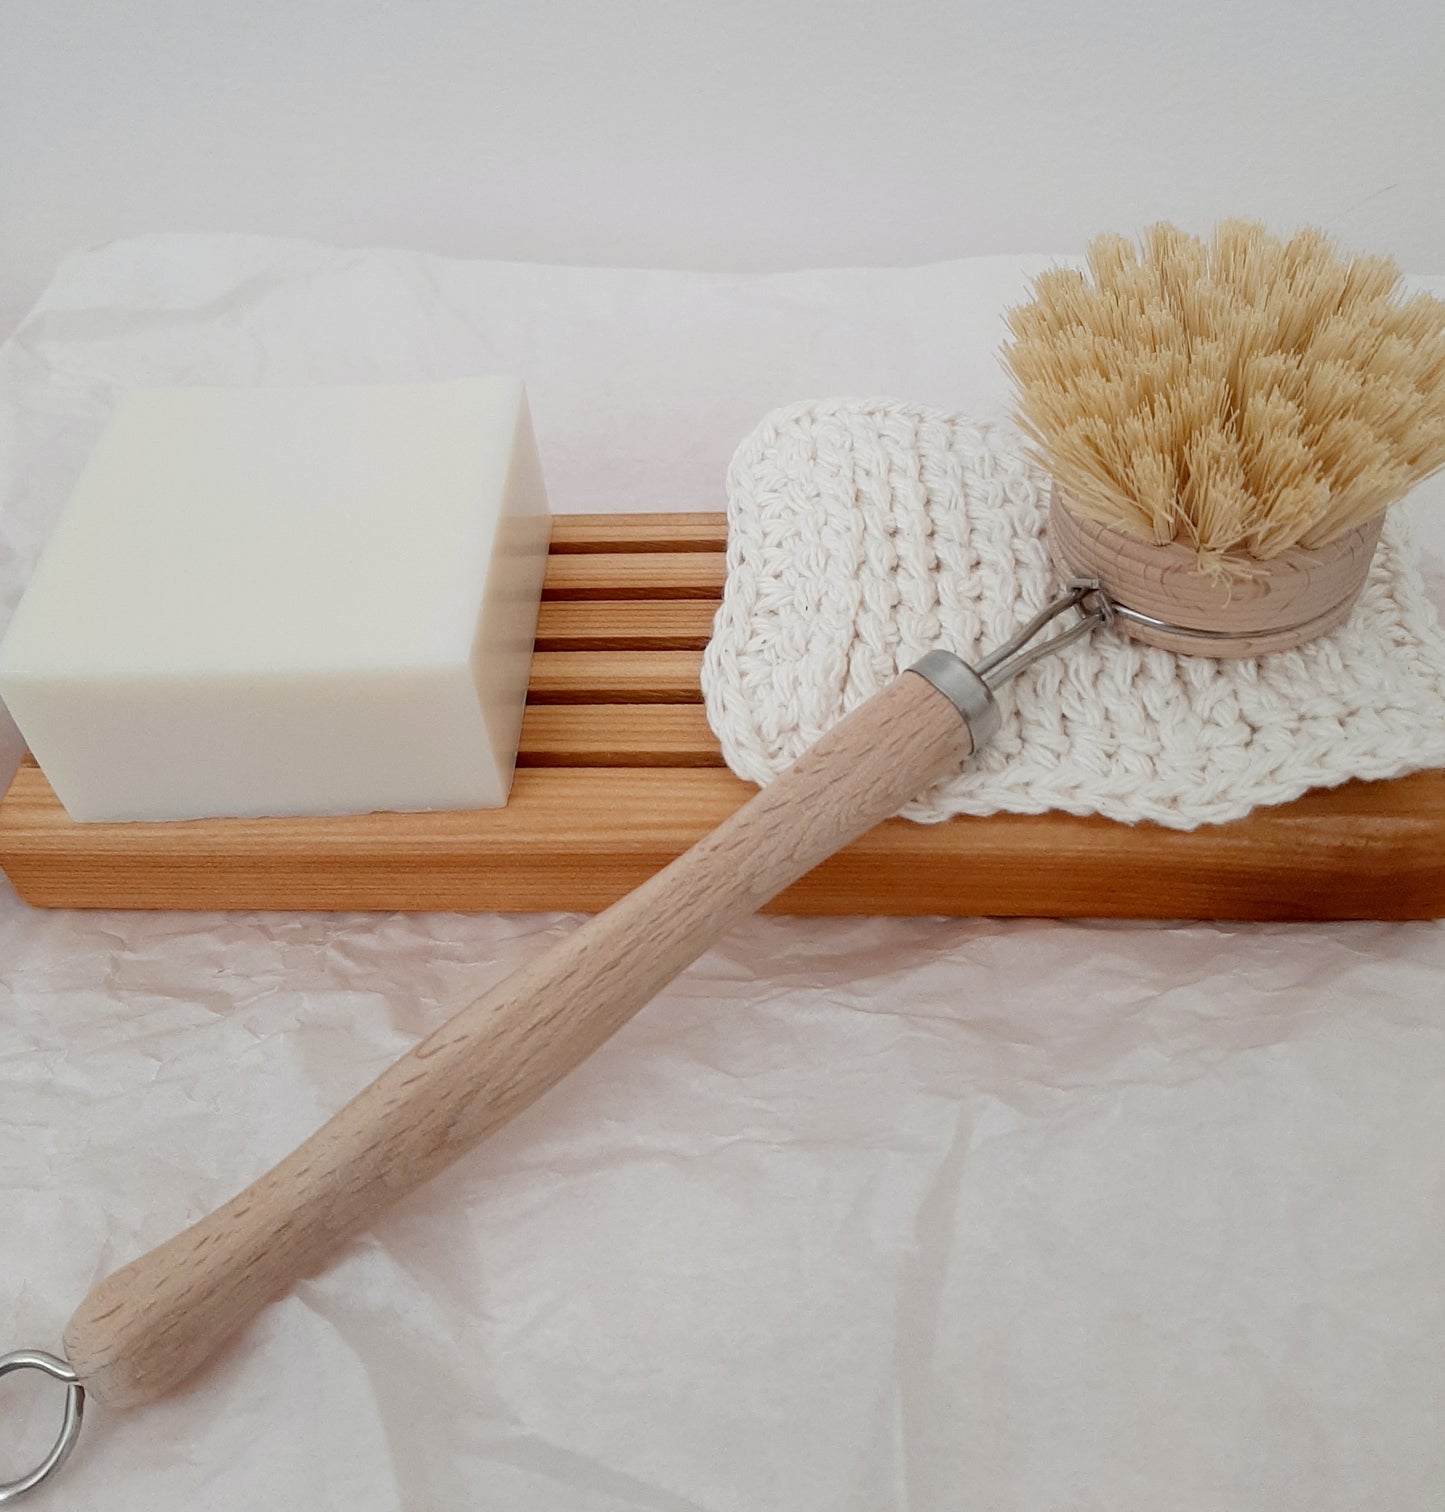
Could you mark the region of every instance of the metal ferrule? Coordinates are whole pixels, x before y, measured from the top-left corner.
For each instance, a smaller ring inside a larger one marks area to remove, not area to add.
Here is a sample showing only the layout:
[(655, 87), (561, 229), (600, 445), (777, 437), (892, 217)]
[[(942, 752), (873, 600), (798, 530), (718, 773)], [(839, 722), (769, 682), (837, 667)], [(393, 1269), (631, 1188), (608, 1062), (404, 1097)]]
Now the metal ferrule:
[(974, 751), (978, 749), (996, 734), (1002, 716), (991, 689), (977, 671), (950, 651), (934, 650), (926, 654), (908, 670), (921, 676), (954, 704), (969, 730)]

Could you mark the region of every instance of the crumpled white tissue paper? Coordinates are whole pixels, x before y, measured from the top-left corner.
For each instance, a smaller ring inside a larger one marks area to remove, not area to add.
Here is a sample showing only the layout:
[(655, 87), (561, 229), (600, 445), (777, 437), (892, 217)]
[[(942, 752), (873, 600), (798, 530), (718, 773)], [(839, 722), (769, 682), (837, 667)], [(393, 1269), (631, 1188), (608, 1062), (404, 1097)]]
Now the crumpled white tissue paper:
[[(951, 1512), (1439, 1510), (1445, 1492), (1445, 925), (1252, 926), (767, 918), (738, 930), (545, 1099), (296, 1288), (173, 1398), (127, 1414), (95, 1409), (73, 1461), (33, 1506), (118, 1512), (543, 1508), (551, 1512)], [(404, 379), (504, 370), (527, 378), (555, 508), (719, 508), (727, 456), (766, 409), (808, 394), (885, 392), (986, 416), (1002, 410), (999, 313), (1044, 259), (992, 259), (905, 270), (742, 277), (521, 267), (252, 239), (141, 238), (73, 258), (0, 355), (0, 625), (7, 619), (45, 534), (123, 384)], [(94, 1281), (232, 1195), (432, 1027), (573, 926), (569, 916), (186, 915), (32, 912), (0, 883), (0, 1347), (56, 1347), (66, 1317)], [(0, 1384), (0, 1477), (36, 1455), (59, 1417), (56, 1397), (13, 1377)], [(1439, 605), (1445, 492), (1432, 484), (1413, 507)]]

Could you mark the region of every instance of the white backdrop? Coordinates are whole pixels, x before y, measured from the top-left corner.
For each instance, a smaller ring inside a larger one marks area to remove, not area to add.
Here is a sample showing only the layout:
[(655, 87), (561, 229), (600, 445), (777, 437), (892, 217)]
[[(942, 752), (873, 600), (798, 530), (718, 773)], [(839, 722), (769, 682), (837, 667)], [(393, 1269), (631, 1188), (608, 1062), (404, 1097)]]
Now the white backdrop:
[[(271, 1312), (189, 1391), (132, 1418), (98, 1412), (52, 1504), (69, 1509), (542, 1507), (577, 1512), (653, 1509), (1071, 1507), (1436, 1512), (1445, 1496), (1442, 1184), (1445, 930), (1429, 925), (1256, 926), (753, 920), (540, 1106)], [(486, 258), (748, 270), (1074, 250), (1096, 229), (1242, 213), (1323, 226), (1423, 273), (1444, 272), (1445, 10), (1429, 0), (1369, 12), (1344, 0), (850, 4), (426, 0), (0, 0), (0, 335), (29, 307), (67, 249), (155, 230), (268, 233)], [(86, 916), (29, 911), (0, 894), (0, 1345), (57, 1342), (64, 1318), (95, 1277), (228, 1196), (408, 1045), (567, 926), (558, 917)], [(119, 385), (435, 371), (496, 351), (539, 369), (567, 320), (617, 321), (624, 278), (522, 300), (515, 271), (439, 269), (424, 259), (331, 256), (314, 248), (159, 242), (81, 260), (0, 363), (0, 511), (6, 608)], [(971, 316), (944, 296), (963, 271), (709, 283), (710, 326), (678, 319), (665, 371), (710, 373), (711, 428), (699, 442), (696, 393), (631, 372), (615, 391), (634, 416), (588, 487), (635, 500), (638, 458), (653, 458), (660, 502), (690, 465), (704, 502), (728, 445), (769, 403), (860, 386), (978, 409), (1003, 291), (1024, 268), (998, 263)], [(563, 499), (595, 437), (554, 423), (545, 450)], [(10, 1398), (0, 1472), (13, 1470), (44, 1423)], [(478, 282), (475, 303), (447, 305), (437, 278)], [(762, 341), (814, 322), (784, 362)]]
[(267, 232), (507, 259), (720, 269), (912, 263), (986, 253), (1078, 249), (1092, 232), (1169, 216), (1198, 229), (1225, 213), (1257, 214), (1283, 226), (1309, 220), (1423, 273), (1445, 270), (1445, 201), (1439, 193), (1445, 132), (1445, 6), (1426, 0), (1366, 9), (1355, 0), (1226, 0), (1172, 6), (1136, 0), (963, 0), (959, 3), (642, 0), (427, 0), (6, 0), (0, 7), (0, 333), (15, 323), (66, 249), (154, 229)]

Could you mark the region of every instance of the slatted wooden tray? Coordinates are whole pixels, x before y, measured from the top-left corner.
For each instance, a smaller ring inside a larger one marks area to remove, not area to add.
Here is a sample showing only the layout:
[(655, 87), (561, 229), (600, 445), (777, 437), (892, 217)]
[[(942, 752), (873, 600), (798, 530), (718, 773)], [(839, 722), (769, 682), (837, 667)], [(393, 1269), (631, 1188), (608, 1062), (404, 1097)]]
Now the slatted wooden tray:
[[(482, 812), (175, 824), (77, 825), (68, 820), (38, 768), (27, 758), (0, 807), (0, 864), (28, 903), (54, 907), (183, 909), (596, 910), (635, 886), (735, 809), (753, 791), (724, 768), (700, 701), (699, 668), (724, 576), (722, 515), (562, 516), (555, 525), (516, 782), (507, 808)], [(1432, 772), (1390, 782), (1348, 784), (1224, 825), (1187, 833), (1056, 814), (963, 819), (932, 827), (891, 820), (818, 869), (777, 900), (776, 911), (815, 914), (922, 914), (1293, 919), (1437, 917), (1445, 913), (1445, 773)]]

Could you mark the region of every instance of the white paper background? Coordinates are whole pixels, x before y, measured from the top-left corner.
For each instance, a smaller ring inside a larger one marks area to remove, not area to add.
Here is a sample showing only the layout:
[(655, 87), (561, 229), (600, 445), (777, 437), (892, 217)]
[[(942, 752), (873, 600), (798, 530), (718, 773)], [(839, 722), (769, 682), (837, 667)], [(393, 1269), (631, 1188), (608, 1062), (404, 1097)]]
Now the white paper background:
[[(37, 1509), (641, 1509), (657, 1512), (1257, 1509), (1439, 1511), (1445, 1492), (1445, 929), (1435, 924), (1298, 927), (761, 919), (739, 930), (552, 1094), (272, 1309), (185, 1392), (130, 1415), (96, 1411), (78, 1454)], [(998, 314), (1037, 259), (752, 278), (525, 268), (242, 239), (166, 237), (123, 243), (73, 260), (0, 356), (0, 622), (4, 619), (120, 384), (401, 378), (517, 370), (527, 377), (557, 509), (717, 507), (730, 449), (768, 407), (800, 397), (881, 392), (988, 415), (999, 411)], [(59, 914), (30, 911), (0, 890), (0, 1344), (56, 1346), (66, 1316), (93, 1281), (232, 1194), (425, 1032), (572, 926), (570, 917)], [(0, 1469), (16, 1469), (50, 1431), (52, 1401), (10, 1380), (0, 1387)], [(1424, 519), (1438, 604), (1445, 530)]]

